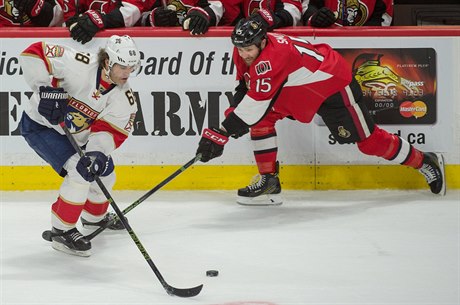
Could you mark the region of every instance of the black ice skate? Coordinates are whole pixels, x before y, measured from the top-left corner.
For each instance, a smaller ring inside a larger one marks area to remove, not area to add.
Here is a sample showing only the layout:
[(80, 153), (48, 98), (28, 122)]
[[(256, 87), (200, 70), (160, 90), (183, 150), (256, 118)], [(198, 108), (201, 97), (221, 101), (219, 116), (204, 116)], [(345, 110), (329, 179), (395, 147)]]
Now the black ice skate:
[(270, 174), (256, 175), (250, 185), (244, 188), (239, 189), (238, 192), (237, 203), (243, 205), (261, 206), (274, 205), (278, 205), (282, 204), (281, 191), (281, 187), (277, 172), (274, 174)]
[(52, 247), (56, 250), (64, 252), (68, 254), (80, 256), (87, 257), (91, 255), (91, 242), (84, 237), (76, 228), (66, 231), (60, 230), (53, 227), (52, 230), (53, 235), (52, 240)]
[[(105, 215), (103, 219), (97, 222), (91, 222), (87, 220), (82, 217), (81, 218), (82, 225), (85, 227), (100, 227), (104, 226), (110, 221), (116, 217), (116, 214), (110, 212)], [(123, 224), (120, 219), (116, 219), (115, 222), (111, 223), (107, 228), (113, 230), (122, 230), (125, 228)], [(125, 216), (125, 220), (128, 221), (126, 217)]]
[(426, 152), (428, 153), (424, 153), (424, 157), (422, 166), (418, 171), (423, 174), (426, 180), (430, 187), (432, 193), (436, 194), (445, 195), (446, 193), (445, 171), (444, 164), (444, 159), (442, 154), (438, 154), (430, 152)]

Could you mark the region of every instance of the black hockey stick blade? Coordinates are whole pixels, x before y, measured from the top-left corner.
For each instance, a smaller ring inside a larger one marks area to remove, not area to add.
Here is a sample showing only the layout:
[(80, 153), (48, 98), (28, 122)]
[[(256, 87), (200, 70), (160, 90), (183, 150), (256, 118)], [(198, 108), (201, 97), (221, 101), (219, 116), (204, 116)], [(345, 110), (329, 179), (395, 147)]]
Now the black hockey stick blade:
[(202, 284), (198, 286), (191, 288), (176, 288), (166, 284), (164, 287), (169, 295), (172, 295), (185, 298), (189, 297), (193, 297), (197, 295), (202, 291), (203, 286)]

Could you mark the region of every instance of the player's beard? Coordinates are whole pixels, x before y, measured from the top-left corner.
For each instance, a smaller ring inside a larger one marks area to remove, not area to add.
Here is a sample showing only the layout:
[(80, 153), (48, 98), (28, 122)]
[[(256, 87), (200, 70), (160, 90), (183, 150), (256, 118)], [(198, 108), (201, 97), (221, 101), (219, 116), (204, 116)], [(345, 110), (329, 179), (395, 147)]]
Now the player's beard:
[(254, 62), (255, 58), (254, 57), (250, 57), (243, 60), (245, 61), (245, 62), (248, 67)]

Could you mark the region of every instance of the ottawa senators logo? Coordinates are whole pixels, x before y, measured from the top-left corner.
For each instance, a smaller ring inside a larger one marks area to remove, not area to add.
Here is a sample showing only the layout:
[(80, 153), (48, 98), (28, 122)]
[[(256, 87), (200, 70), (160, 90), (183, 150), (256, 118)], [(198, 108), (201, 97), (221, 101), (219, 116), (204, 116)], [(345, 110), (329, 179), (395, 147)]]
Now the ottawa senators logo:
[(256, 74), (259, 76), (265, 74), (273, 69), (271, 67), (270, 61), (260, 61), (255, 67)]
[(367, 20), (370, 14), (369, 9), (365, 3), (358, 0), (339, 0), (337, 9), (338, 13), (338, 18), (341, 23), (346, 26), (362, 26)]
[(351, 132), (346, 129), (342, 126), (338, 126), (338, 136), (342, 137), (343, 138), (349, 138), (351, 136)]
[(3, 25), (9, 24), (19, 26), (23, 25), (28, 24), (31, 22), (29, 18), (26, 14), (20, 15), (19, 11), (14, 7), (14, 0), (0, 0), (0, 27)]
[(182, 24), (189, 9), (193, 7), (193, 5), (188, 5), (190, 4), (185, 1), (186, 3), (180, 0), (168, 0), (167, 3), (167, 8), (176, 12), (178, 23), (177, 25), (182, 25)]

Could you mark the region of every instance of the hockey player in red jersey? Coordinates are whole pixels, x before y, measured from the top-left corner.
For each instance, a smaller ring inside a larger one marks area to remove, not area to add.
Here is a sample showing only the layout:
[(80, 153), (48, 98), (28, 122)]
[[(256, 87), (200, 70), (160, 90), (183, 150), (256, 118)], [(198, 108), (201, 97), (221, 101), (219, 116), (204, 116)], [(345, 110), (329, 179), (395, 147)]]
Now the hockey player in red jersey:
[(16, 27), (20, 26), (31, 27), (35, 26), (44, 27), (62, 26), (63, 22), (63, 13), (60, 6), (53, 0), (0, 0), (0, 27)]
[(143, 14), (140, 23), (141, 26), (160, 27), (169, 27), (180, 26), (185, 30), (189, 31), (191, 35), (201, 35), (206, 33), (210, 26), (216, 26), (218, 25), (223, 14), (223, 6), (221, 0), (157, 0), (151, 10)]
[[(274, 128), (276, 121), (288, 117), (303, 123), (310, 123), (316, 113), (321, 117), (338, 143), (355, 143), (362, 153), (383, 158), (393, 163), (405, 165), (419, 170), (423, 174), (433, 194), (445, 194), (444, 160), (441, 154), (421, 152), (403, 139), (382, 129), (374, 123), (363, 101), (362, 90), (352, 74), (351, 68), (341, 55), (326, 44), (313, 45), (305, 40), (280, 34), (267, 33), (264, 26), (251, 18), (239, 21), (232, 34), (232, 41), (235, 46), (233, 56), (239, 82), (234, 99), (234, 105), (226, 111), (226, 116), (220, 128), (207, 128), (203, 132), (197, 152), (202, 154), (201, 161), (206, 162), (221, 155), (229, 136), (237, 137), (251, 127), (251, 136), (256, 148), (256, 159), (260, 173), (260, 179), (247, 187), (238, 191), (238, 202), (242, 204), (258, 204), (253, 200), (268, 197), (262, 204), (282, 204), (279, 194), (281, 190), (276, 163), (276, 156), (270, 152), (276, 152), (277, 147), (275, 139), (276, 133)], [(264, 158), (257, 157), (259, 151)]]
[[(91, 243), (76, 229), (76, 223), (81, 218), (82, 225), (92, 227), (103, 226), (113, 219), (114, 213), (107, 213), (109, 203), (95, 181), (95, 175), (99, 177), (109, 191), (115, 183), (114, 165), (110, 154), (126, 140), (132, 129), (137, 106), (134, 94), (127, 81), (133, 71), (137, 70), (140, 64), (140, 54), (133, 40), (128, 36), (111, 36), (105, 47), (96, 54), (78, 51), (65, 46), (43, 42), (38, 42), (31, 45), (20, 54), (20, 62), (26, 81), (34, 92), (30, 100), (28, 109), (23, 113), (20, 123), (21, 134), (29, 145), (43, 159), (63, 178), (58, 197), (51, 207), (52, 241), (53, 248), (67, 253), (82, 256), (90, 256)], [(85, 152), (83, 157), (79, 156), (64, 133), (61, 124), (65, 124)], [(119, 230), (125, 228), (120, 221), (115, 221), (109, 228)]]
[(104, 29), (113, 28), (134, 27), (140, 18), (142, 13), (148, 10), (156, 0), (119, 0), (115, 1), (111, 0), (81, 0), (77, 1), (71, 0), (57, 0), (63, 10), (65, 23), (69, 29), (70, 35), (73, 39), (84, 44), (88, 42), (100, 31)]
[(308, 26), (324, 28), (334, 25), (345, 26), (390, 26), (392, 21), (393, 11), (393, 0), (303, 0), (302, 5), (302, 21), (304, 25)]
[(300, 0), (259, 0), (255, 1), (249, 0), (228, 0), (223, 1), (224, 7), (224, 13), (221, 21), (219, 25), (226, 26), (233, 26), (242, 18), (246, 18), (256, 13), (260, 10), (259, 15), (269, 23), (269, 30), (273, 29), (298, 25), (300, 21), (301, 15), (302, 5)]

